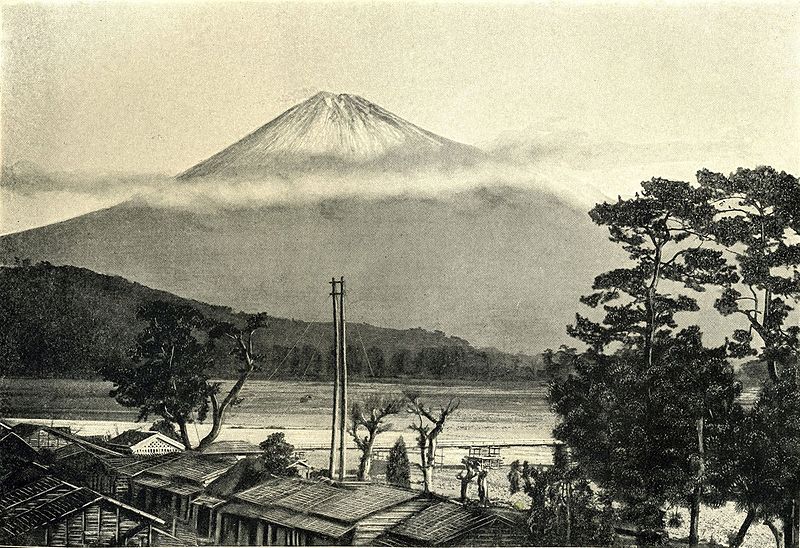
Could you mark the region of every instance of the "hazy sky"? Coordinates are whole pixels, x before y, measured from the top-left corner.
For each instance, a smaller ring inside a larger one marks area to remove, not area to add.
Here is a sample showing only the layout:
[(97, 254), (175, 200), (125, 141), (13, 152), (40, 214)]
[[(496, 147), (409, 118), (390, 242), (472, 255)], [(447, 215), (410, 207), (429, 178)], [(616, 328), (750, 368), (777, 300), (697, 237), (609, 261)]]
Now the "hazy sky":
[[(767, 163), (789, 171), (800, 167), (800, 9), (794, 4), (673, 4), (667, 7), (636, 3), (601, 6), (585, 4), (480, 4), (332, 3), (174, 4), (6, 5), (2, 7), (2, 150), (4, 162), (26, 160), (57, 170), (178, 173), (234, 141), (318, 90), (359, 94), (417, 124), (455, 140), (482, 145), (504, 134), (526, 135), (534, 140), (556, 130), (567, 136), (580, 131), (593, 154), (602, 154), (606, 143), (620, 142), (657, 150), (663, 142), (684, 151), (703, 151), (698, 161), (722, 164), (713, 167), (732, 171), (731, 156), (744, 165)], [(625, 153), (617, 144), (615, 161), (624, 163)]]

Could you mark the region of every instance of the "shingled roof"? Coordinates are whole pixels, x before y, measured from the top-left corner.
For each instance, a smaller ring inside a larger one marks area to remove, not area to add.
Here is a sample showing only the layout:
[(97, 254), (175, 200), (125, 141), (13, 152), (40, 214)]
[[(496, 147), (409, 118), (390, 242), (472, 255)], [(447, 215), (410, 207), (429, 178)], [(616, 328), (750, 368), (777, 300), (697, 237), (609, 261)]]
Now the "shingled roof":
[(258, 455), (264, 452), (259, 446), (244, 440), (224, 440), (214, 442), (201, 452), (208, 455)]
[(78, 511), (94, 502), (105, 501), (156, 523), (163, 524), (163, 520), (147, 513), (105, 496), (90, 489), (76, 486), (51, 476), (45, 476), (27, 485), (21, 487), (0, 498), (0, 540), (7, 541)]
[(259, 505), (267, 505), (315, 515), (344, 522), (353, 523), (366, 516), (419, 496), (419, 492), (392, 487), (373, 484), (350, 484), (336, 485), (321, 481), (305, 480), (297, 478), (281, 478), (271, 480), (236, 495), (237, 499)]
[(223, 507), (223, 512), (266, 520), (288, 527), (301, 529), (334, 538), (339, 538), (353, 529), (361, 519), (424, 496), (421, 492), (386, 486), (365, 483), (339, 484), (295, 478), (274, 478), (235, 495), (230, 503)]
[[(389, 530), (384, 538), (380, 539), (379, 544), (395, 544), (435, 546), (453, 541), (464, 535), (500, 520), (513, 527), (519, 527), (518, 520), (508, 518), (491, 508), (471, 507), (448, 501), (442, 501), (431, 505), (407, 518)], [(402, 541), (398, 543), (389, 541), (393, 538)]]
[(5, 460), (12, 458), (27, 461), (34, 461), (38, 459), (38, 454), (35, 449), (28, 444), (23, 438), (11, 430), (0, 429), (0, 457)]
[(114, 445), (120, 445), (130, 447), (153, 436), (158, 436), (157, 432), (129, 429), (120, 434), (119, 435), (108, 440), (108, 443)]
[(225, 506), (225, 512), (242, 516), (261, 519), (290, 528), (303, 530), (334, 538), (338, 538), (344, 535), (353, 528), (352, 524), (338, 522), (328, 519), (280, 508), (258, 506), (234, 502)]
[(80, 455), (88, 454), (107, 467), (124, 476), (133, 477), (149, 469), (179, 457), (180, 453), (176, 452), (161, 455), (145, 456), (129, 454), (124, 455), (110, 454), (98, 451), (95, 447), (74, 443), (54, 451), (58, 462), (66, 461)]
[(223, 474), (237, 462), (236, 457), (213, 456), (205, 456), (194, 453), (182, 453), (176, 457), (146, 470), (146, 474), (170, 479), (174, 478), (202, 484), (207, 484)]
[(184, 450), (184, 445), (180, 442), (171, 438), (168, 436), (159, 432), (134, 429), (130, 429), (107, 441), (107, 444), (112, 447), (118, 447), (128, 450), (132, 449), (139, 444), (151, 438), (156, 438), (163, 443), (170, 445), (179, 450)]
[(71, 429), (66, 426), (57, 427), (31, 423), (22, 423), (18, 423), (12, 426), (12, 428), (19, 436), (26, 437), (31, 435), (39, 430), (44, 430), (50, 433), (59, 434), (71, 434)]
[(16, 433), (18, 427), (25, 426), (19, 431), (25, 431), (29, 426), (34, 426), (53, 435), (61, 438), (72, 443), (55, 450), (57, 459), (67, 455), (74, 454), (78, 447), (92, 452), (98, 454), (102, 454), (114, 456), (121, 456), (130, 452), (121, 451), (119, 448), (111, 448), (102, 443), (84, 438), (70, 433), (69, 428), (63, 427), (53, 427), (37, 425), (30, 425), (26, 423), (21, 423), (14, 427)]

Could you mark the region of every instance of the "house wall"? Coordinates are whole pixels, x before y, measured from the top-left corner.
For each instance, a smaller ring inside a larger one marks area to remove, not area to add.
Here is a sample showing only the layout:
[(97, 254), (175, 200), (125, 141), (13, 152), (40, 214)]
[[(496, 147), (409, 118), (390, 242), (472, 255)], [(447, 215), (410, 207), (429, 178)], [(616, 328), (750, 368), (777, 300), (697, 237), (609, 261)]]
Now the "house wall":
[(182, 450), (162, 440), (155, 436), (154, 436), (131, 447), (131, 451), (135, 454), (140, 455), (149, 455), (147, 456), (167, 454), (181, 451)]
[(217, 523), (215, 541), (218, 545), (229, 546), (311, 546), (315, 545), (326, 546), (341, 544), (340, 539), (335, 539), (314, 534), (304, 530), (288, 528), (278, 524), (252, 518), (230, 514), (220, 513), (217, 517)]
[(99, 502), (69, 515), (35, 531), (24, 538), (15, 539), (23, 545), (76, 546), (98, 545), (96, 544), (116, 545), (116, 539), (124, 539), (124, 544), (132, 546), (149, 546), (151, 523), (141, 520), (136, 514), (131, 514), (108, 503)]
[(126, 502), (130, 502), (131, 488), (131, 480), (128, 476), (117, 475), (114, 481), (113, 492), (116, 499)]
[(4, 430), (0, 430), (0, 437), (3, 441), (0, 441), (0, 455), (6, 459), (14, 458), (24, 462), (38, 461), (39, 455), (35, 449), (29, 445), (21, 438), (15, 435), (5, 435)]
[(57, 471), (58, 475), (71, 482), (94, 490), (120, 500), (128, 501), (130, 479), (117, 473), (100, 462), (93, 456), (87, 453), (78, 453), (72, 456), (61, 459), (57, 464)]

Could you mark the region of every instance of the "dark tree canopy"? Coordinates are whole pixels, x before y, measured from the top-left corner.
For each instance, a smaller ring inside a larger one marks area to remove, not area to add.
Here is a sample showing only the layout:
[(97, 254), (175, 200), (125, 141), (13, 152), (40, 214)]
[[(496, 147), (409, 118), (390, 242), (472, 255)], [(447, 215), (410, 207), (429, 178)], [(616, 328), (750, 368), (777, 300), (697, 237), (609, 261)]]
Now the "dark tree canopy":
[(529, 523), (532, 545), (539, 546), (611, 546), (615, 538), (614, 526), (618, 520), (608, 498), (604, 499), (595, 494), (588, 479), (579, 467), (572, 466), (558, 453), (552, 468), (537, 467), (514, 460), (509, 476), (511, 493), (522, 491), (532, 499)]
[(170, 422), (165, 419), (158, 419), (151, 425), (150, 430), (156, 432), (163, 434), (177, 441), (181, 441), (180, 433), (176, 431), (174, 424)]
[[(791, 408), (800, 398), (797, 381), (800, 364), (800, 318), (796, 309), (800, 296), (800, 183), (793, 175), (763, 166), (753, 169), (741, 168), (727, 176), (706, 170), (698, 172), (699, 185), (711, 194), (715, 212), (714, 223), (697, 229), (725, 251), (725, 258), (736, 268), (737, 278), (721, 286), (722, 291), (714, 306), (722, 315), (740, 319), (742, 324), (731, 333), (727, 348), (735, 358), (756, 357), (747, 367), (752, 378), (764, 378), (752, 370), (760, 364), (766, 377), (759, 400), (753, 410), (731, 426), (729, 447), (738, 448), (727, 453), (728, 471), (732, 472), (732, 496), (748, 513), (732, 544), (740, 545), (753, 518), (765, 518), (773, 531), (778, 532), (770, 520), (778, 515), (783, 523), (786, 546), (792, 548), (800, 547), (800, 490), (797, 467), (791, 468), (798, 435)], [(755, 443), (765, 446), (768, 453), (760, 453)]]
[[(145, 322), (146, 326), (138, 336), (129, 363), (124, 365), (110, 364), (103, 369), (104, 378), (115, 383), (111, 395), (122, 405), (139, 408), (139, 420), (144, 420), (151, 414), (157, 414), (170, 423), (177, 425), (181, 440), (188, 449), (192, 447), (186, 424), (204, 421), (210, 414), (212, 429), (196, 446), (200, 450), (211, 444), (220, 432), (226, 411), (240, 402), (239, 394), (244, 384), (255, 370), (262, 357), (253, 350), (253, 333), (266, 325), (266, 316), (262, 314), (247, 316), (243, 328), (227, 322), (212, 322), (191, 305), (161, 301), (152, 301), (141, 306), (136, 315)], [(220, 340), (229, 341), (232, 353), (242, 364), (237, 379), (232, 388), (220, 399), (221, 383), (211, 380), (215, 344)]]
[(285, 441), (285, 436), (283, 432), (275, 432), (259, 444), (263, 452), (261, 457), (265, 470), (276, 476), (293, 476), (297, 475), (297, 470), (289, 467), (295, 462), (295, 449), (293, 445)]
[[(790, 318), (800, 294), (800, 184), (794, 176), (768, 167), (741, 169), (728, 176), (703, 170), (698, 173), (698, 180), (702, 188), (710, 192), (716, 206), (714, 222), (704, 230), (727, 252), (738, 272), (737, 279), (727, 285), (714, 306), (724, 315), (740, 315), (746, 325), (734, 332), (731, 347), (738, 356), (758, 355), (764, 360), (773, 381), (777, 381), (781, 367), (794, 367), (800, 354), (800, 328), (795, 314), (793, 322)], [(753, 335), (761, 339), (761, 349), (753, 346)]]
[(386, 478), (389, 484), (405, 488), (411, 488), (410, 473), (410, 464), (405, 443), (402, 437), (399, 437), (393, 446), (390, 450), (387, 460), (386, 469)]
[(691, 292), (704, 292), (707, 286), (736, 282), (737, 275), (720, 250), (709, 247), (708, 239), (698, 235), (697, 228), (709, 226), (714, 220), (715, 208), (709, 203), (710, 191), (686, 183), (656, 178), (642, 183), (642, 191), (631, 199), (599, 204), (589, 213), (595, 222), (608, 228), (610, 240), (627, 252), (630, 262), (595, 277), (592, 293), (580, 299), (588, 307), (603, 310), (597, 319), (578, 314), (568, 332), (590, 347), (583, 355), (564, 355), (576, 373), (551, 385), (550, 400), (562, 419), (555, 433), (573, 448), (576, 459), (607, 494), (624, 505), (623, 513), (642, 527), (660, 527), (663, 517), (661, 507), (669, 501), (691, 502), (696, 526), (700, 498), (710, 498), (714, 489), (704, 480), (705, 452), (717, 428), (731, 408), (739, 389), (723, 348), (708, 349), (703, 346), (701, 331), (696, 325), (680, 329), (677, 316), (700, 309)]
[(219, 384), (210, 382), (208, 371), (214, 363), (205, 333), (210, 324), (197, 310), (189, 306), (157, 301), (142, 306), (137, 313), (139, 319), (146, 321), (148, 325), (138, 336), (130, 365), (111, 364), (103, 370), (104, 378), (115, 383), (110, 395), (122, 405), (139, 408), (139, 419), (143, 420), (153, 413), (178, 426), (182, 441), (187, 448), (192, 446), (186, 427), (188, 423), (204, 420), (209, 410), (209, 397), (219, 391)]
[(701, 293), (707, 285), (736, 281), (736, 275), (718, 250), (706, 248), (704, 239), (690, 241), (698, 226), (708, 226), (714, 218), (714, 207), (708, 204), (711, 192), (696, 188), (687, 183), (655, 178), (642, 183), (642, 192), (631, 199), (599, 204), (589, 214), (596, 224), (608, 227), (610, 240), (620, 245), (628, 254), (632, 264), (600, 274), (594, 280), (593, 293), (581, 298), (581, 302), (593, 309), (602, 306), (604, 316), (600, 323), (578, 314), (575, 325), (569, 328), (569, 334), (598, 351), (615, 342), (627, 347), (643, 349), (649, 365), (655, 347), (677, 327), (675, 317), (677, 313), (699, 310), (696, 300), (684, 293), (672, 295), (660, 289), (664, 282), (672, 282)]

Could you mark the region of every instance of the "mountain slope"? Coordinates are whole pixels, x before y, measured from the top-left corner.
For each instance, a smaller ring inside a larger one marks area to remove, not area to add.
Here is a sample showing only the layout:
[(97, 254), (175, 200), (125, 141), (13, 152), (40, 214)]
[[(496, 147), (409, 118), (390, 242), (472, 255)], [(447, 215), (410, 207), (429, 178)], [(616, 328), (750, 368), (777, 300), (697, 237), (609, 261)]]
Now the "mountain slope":
[(143, 284), (207, 302), (217, 303), (248, 311), (268, 310), (278, 316), (329, 321), (328, 282), (332, 276), (345, 275), (352, 300), (348, 310), (351, 320), (400, 328), (423, 326), (464, 337), (478, 345), (534, 354), (567, 341), (565, 325), (573, 321), (579, 296), (590, 288), (592, 280), (619, 253), (584, 213), (575, 210), (547, 194), (506, 189), (477, 191), (438, 200), (407, 197), (379, 200), (339, 199), (316, 203), (205, 210), (154, 207), (141, 203), (129, 203), (62, 222), (0, 238), (0, 258), (12, 263), (15, 257), (86, 267), (98, 272), (120, 275)]
[[(93, 377), (100, 365), (125, 361), (138, 333), (144, 324), (136, 318), (136, 309), (144, 303), (159, 300), (191, 305), (211, 319), (243, 324), (247, 315), (224, 307), (210, 305), (146, 287), (118, 277), (99, 274), (86, 269), (42, 264), (0, 268), (0, 296), (5, 304), (0, 311), (0, 374), (15, 376), (62, 376)], [(435, 378), (445, 375), (502, 377), (535, 364), (534, 358), (478, 350), (462, 339), (420, 329), (397, 330), (350, 322), (348, 338), (350, 371), (355, 377), (408, 375)], [(255, 341), (258, 352), (266, 354), (268, 363), (259, 374), (267, 377), (274, 370), (278, 377), (316, 379), (329, 377), (329, 351), (332, 346), (332, 326), (328, 323), (314, 323), (271, 317), (267, 329), (258, 331)], [(219, 347), (216, 362), (219, 376), (233, 376), (238, 366), (225, 347)]]
[(183, 180), (201, 177), (246, 177), (255, 178), (289, 171), (293, 172), (323, 169), (340, 171), (357, 168), (399, 169), (432, 163), (449, 164), (475, 160), (482, 154), (473, 147), (452, 141), (429, 132), (356, 95), (321, 92), (302, 103), (296, 105), (244, 138), (184, 172), (177, 178)]

